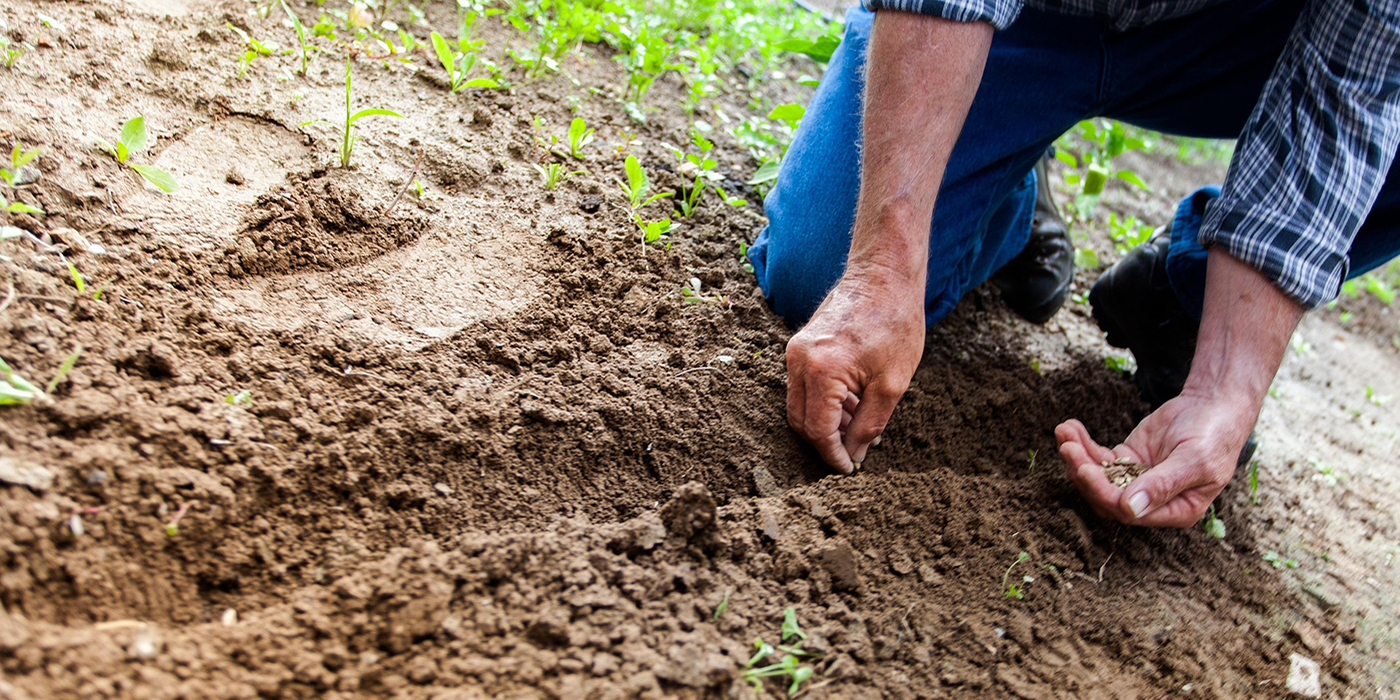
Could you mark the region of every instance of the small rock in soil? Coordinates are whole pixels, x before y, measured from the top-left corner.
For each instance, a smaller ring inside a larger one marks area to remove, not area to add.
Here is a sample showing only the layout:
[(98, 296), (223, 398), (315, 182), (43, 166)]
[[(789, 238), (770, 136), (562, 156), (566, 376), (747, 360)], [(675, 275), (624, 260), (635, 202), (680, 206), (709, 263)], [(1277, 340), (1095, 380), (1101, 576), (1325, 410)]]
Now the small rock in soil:
[(857, 588), (859, 583), (857, 565), (854, 552), (848, 543), (838, 542), (825, 547), (816, 553), (817, 558), (823, 567), (830, 573), (833, 587), (839, 590), (853, 590)]
[(1101, 464), (1108, 479), (1121, 488), (1125, 488), (1151, 468), (1147, 465), (1138, 463), (1126, 458), (1120, 458), (1112, 461), (1103, 461)]
[(755, 489), (758, 495), (762, 497), (772, 497), (782, 495), (782, 490), (777, 483), (771, 472), (762, 467), (758, 467), (752, 470), (752, 475)]
[(1321, 687), (1320, 668), (1317, 662), (1299, 654), (1295, 653), (1290, 655), (1290, 668), (1285, 685), (1289, 691), (1305, 697), (1316, 698), (1321, 697)]
[(0, 457), (0, 481), (7, 484), (25, 486), (37, 492), (41, 492), (52, 487), (56, 475), (50, 470), (38, 464), (20, 461), (9, 457)]

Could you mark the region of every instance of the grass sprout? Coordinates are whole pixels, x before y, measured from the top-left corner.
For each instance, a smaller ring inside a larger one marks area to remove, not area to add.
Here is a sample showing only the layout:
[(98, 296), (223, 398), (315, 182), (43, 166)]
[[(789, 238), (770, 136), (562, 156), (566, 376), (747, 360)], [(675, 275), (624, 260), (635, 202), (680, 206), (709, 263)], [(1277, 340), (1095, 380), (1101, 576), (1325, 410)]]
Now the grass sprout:
[(290, 19), (297, 38), (300, 56), (300, 74), (306, 75), (311, 55), (324, 50), (308, 41), (306, 28), (285, 0), (279, 0), (281, 7)]
[[(459, 38), (455, 49), (435, 30), (430, 36), (436, 56), (448, 74), (450, 91), (456, 93), (469, 88), (499, 88), (499, 82), (491, 78), (467, 78), (476, 62), (483, 41), (471, 41), (469, 30), (471, 23), (464, 22), (464, 34)], [(475, 13), (467, 13), (472, 16), (474, 22)]]
[(554, 191), (566, 179), (571, 176), (584, 174), (584, 170), (567, 171), (563, 164), (554, 162), (546, 164), (534, 164), (533, 167), (540, 173), (544, 189), (548, 191)]
[(239, 70), (236, 78), (243, 78), (247, 70), (256, 59), (262, 56), (271, 55), (277, 52), (278, 46), (272, 42), (264, 42), (252, 37), (247, 33), (230, 22), (226, 22), (226, 26), (238, 36), (244, 45), (244, 52), (239, 61)]
[[(388, 116), (402, 119), (402, 115), (387, 109), (379, 108), (367, 108), (352, 113), (352, 59), (347, 58), (345, 72), (345, 120), (341, 130), (340, 163), (342, 168), (349, 168), (356, 138), (354, 131), (356, 122), (365, 117), (374, 116)], [(306, 126), (312, 124), (331, 124), (323, 120), (312, 120), (307, 122), (303, 122), (300, 126)]]
[[(1013, 598), (1019, 600), (1024, 599), (1024, 585), (1019, 586), (1014, 583), (1009, 583), (1009, 578), (1012, 570), (1019, 564), (1029, 559), (1030, 555), (1025, 550), (1018, 553), (1017, 557), (1007, 569), (1004, 574), (1001, 586), (1002, 593), (1004, 598)], [(1030, 577), (1025, 575), (1022, 580), (1022, 584), (1029, 583), (1034, 580)]]
[[(773, 645), (766, 642), (761, 638), (756, 638), (753, 644), (757, 652), (747, 661), (741, 679), (751, 684), (755, 692), (762, 692), (764, 678), (783, 678), (788, 697), (793, 697), (802, 691), (801, 685), (813, 677), (815, 671), (813, 667), (802, 664), (802, 659), (815, 656), (813, 652), (803, 649), (802, 645), (807, 636), (800, 628), (794, 608), (789, 607), (784, 610), (784, 621), (781, 628), (781, 644)], [(774, 660), (770, 657), (781, 652), (782, 656), (774, 662), (759, 666), (760, 662)]]

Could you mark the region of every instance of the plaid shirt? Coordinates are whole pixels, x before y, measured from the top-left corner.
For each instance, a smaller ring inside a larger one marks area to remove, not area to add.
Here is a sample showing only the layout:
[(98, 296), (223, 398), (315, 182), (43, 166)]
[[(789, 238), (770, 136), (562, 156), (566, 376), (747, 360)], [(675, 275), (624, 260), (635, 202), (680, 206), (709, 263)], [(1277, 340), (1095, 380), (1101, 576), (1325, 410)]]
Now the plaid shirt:
[[(1217, 246), (1267, 275), (1286, 293), (1310, 309), (1335, 298), (1348, 271), (1348, 249), (1378, 194), (1400, 143), (1400, 0), (1308, 0), (1241, 135), (1221, 195), (1208, 206), (1200, 235), (1201, 244)], [(1218, 4), (1223, 0), (866, 0), (867, 8), (919, 12), (958, 21), (985, 21), (1002, 30), (1014, 22), (1024, 2), (1035, 8), (1058, 13), (1108, 17), (1121, 30), (1187, 15)]]

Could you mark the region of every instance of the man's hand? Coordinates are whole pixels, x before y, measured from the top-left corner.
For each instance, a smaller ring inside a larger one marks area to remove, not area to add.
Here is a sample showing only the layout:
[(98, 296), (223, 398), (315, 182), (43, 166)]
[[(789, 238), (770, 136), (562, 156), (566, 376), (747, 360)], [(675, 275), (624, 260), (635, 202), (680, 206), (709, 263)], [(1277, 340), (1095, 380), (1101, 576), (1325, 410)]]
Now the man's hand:
[(846, 272), (803, 329), (791, 339), (786, 353), (789, 374), (788, 415), (793, 429), (814, 444), (828, 463), (845, 474), (864, 458), (869, 443), (880, 434), (913, 375), (922, 352), (925, 329), (924, 303), (932, 211), (947, 162), (977, 89), (993, 35), (991, 24), (964, 23), (913, 13), (883, 10), (876, 14), (867, 56), (860, 190)]
[[(1252, 429), (1269, 386), (1278, 369), (1288, 341), (1302, 314), (1301, 306), (1278, 289), (1263, 274), (1222, 251), (1213, 249), (1209, 254), (1204, 311), (1191, 371), (1181, 394), (1160, 407), (1141, 422), (1122, 444), (1111, 450), (1096, 443), (1080, 421), (1070, 420), (1056, 427), (1059, 452), (1071, 480), (1100, 515), (1131, 524), (1187, 528), (1195, 524), (1233, 476), (1239, 452)], [(1124, 490), (1107, 480), (1100, 463), (1123, 458), (1153, 467)]]
[(817, 310), (809, 323), (788, 342), (786, 356), (789, 378), (787, 408), (790, 427), (816, 447), (825, 461), (842, 473), (849, 474), (863, 461), (870, 443), (881, 434), (918, 365), (922, 353), (925, 331), (923, 288), (896, 281), (900, 277), (877, 271), (862, 273), (851, 270)]
[[(1099, 515), (1130, 524), (1187, 528), (1197, 523), (1234, 474), (1238, 455), (1252, 427), (1257, 407), (1232, 404), (1225, 397), (1182, 395), (1171, 400), (1147, 417), (1122, 444), (1111, 450), (1096, 443), (1081, 422), (1072, 419), (1055, 428), (1060, 454), (1067, 466), (1068, 476)], [(1101, 464), (1121, 458), (1154, 467), (1122, 489), (1108, 480)]]

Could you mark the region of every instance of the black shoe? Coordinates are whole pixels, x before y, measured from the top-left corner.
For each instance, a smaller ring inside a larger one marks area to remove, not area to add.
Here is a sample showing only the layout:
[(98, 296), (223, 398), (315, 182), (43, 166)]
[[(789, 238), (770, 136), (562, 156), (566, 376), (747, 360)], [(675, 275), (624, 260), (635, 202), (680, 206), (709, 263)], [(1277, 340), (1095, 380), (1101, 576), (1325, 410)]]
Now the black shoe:
[[(1180, 303), (1167, 278), (1166, 264), (1170, 240), (1170, 225), (1102, 274), (1092, 287), (1089, 294), (1093, 317), (1111, 346), (1130, 349), (1138, 366), (1133, 378), (1141, 396), (1154, 410), (1180, 393), (1189, 374), (1196, 344), (1199, 324)], [(1239, 455), (1237, 465), (1243, 465), (1251, 459), (1257, 447), (1257, 437), (1252, 431)]]
[(1045, 323), (1060, 309), (1070, 292), (1074, 269), (1073, 260), (1073, 247), (1069, 239), (1067, 224), (1061, 216), (1051, 194), (1047, 164), (1048, 154), (1036, 164), (1037, 198), (1033, 216), (1030, 238), (1022, 252), (992, 276), (993, 283), (998, 287), (1007, 306), (1024, 319), (1037, 324)]

